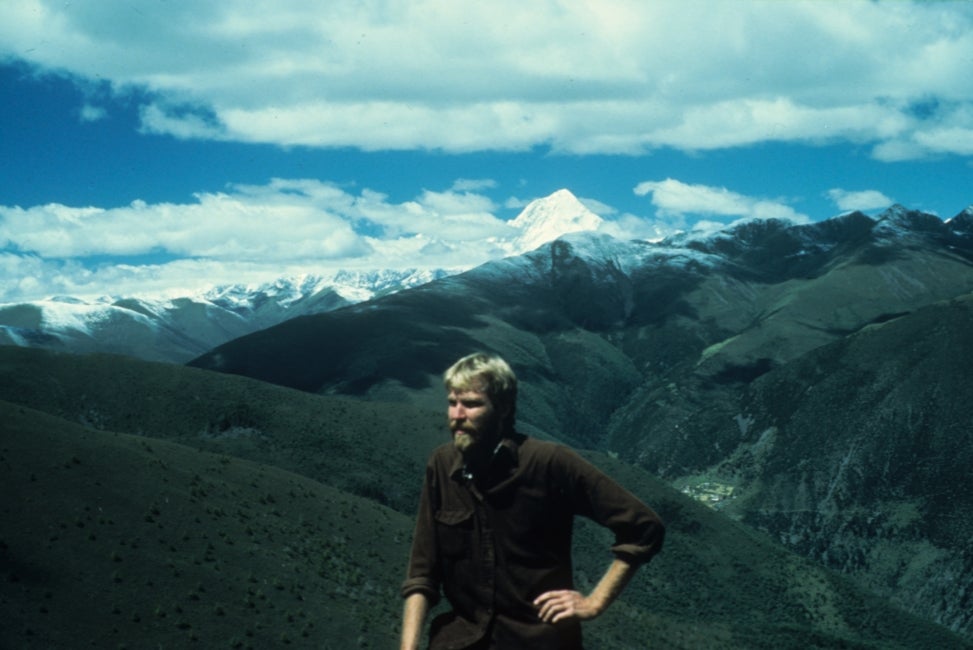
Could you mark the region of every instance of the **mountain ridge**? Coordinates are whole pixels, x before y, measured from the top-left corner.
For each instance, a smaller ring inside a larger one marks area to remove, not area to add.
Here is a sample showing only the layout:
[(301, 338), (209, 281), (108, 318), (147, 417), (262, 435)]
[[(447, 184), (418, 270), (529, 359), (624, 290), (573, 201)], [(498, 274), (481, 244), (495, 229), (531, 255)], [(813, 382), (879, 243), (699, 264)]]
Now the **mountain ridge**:
[[(0, 304), (0, 344), (59, 349), (83, 353), (102, 352), (125, 354), (151, 360), (184, 363), (221, 343), (302, 315), (327, 312), (461, 272), (467, 268), (412, 268), (404, 269), (347, 269), (325, 274), (305, 274), (279, 278), (260, 284), (221, 284), (199, 291), (140, 296), (106, 296), (94, 299), (61, 296), (21, 303)], [(511, 223), (511, 237), (489, 244), (507, 255), (518, 255), (568, 232), (598, 228), (604, 221), (585, 207), (569, 190), (562, 190), (529, 203)]]
[(220, 285), (199, 293), (173, 298), (104, 297), (93, 301), (61, 296), (35, 302), (0, 305), (0, 343), (24, 346), (38, 346), (84, 353), (111, 352), (152, 360), (182, 363), (223, 342), (303, 314), (326, 312), (445, 276), (449, 271), (408, 269), (364, 272), (343, 271), (331, 276), (305, 275), (278, 279), (261, 285)]

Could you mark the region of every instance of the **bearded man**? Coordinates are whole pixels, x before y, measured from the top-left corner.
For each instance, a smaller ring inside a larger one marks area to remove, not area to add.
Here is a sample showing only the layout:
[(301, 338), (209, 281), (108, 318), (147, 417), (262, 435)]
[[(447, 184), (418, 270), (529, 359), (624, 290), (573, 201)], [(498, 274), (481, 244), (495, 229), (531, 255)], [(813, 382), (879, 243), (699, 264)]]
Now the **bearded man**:
[[(453, 441), (435, 449), (427, 464), (406, 580), (403, 584), (404, 607), (401, 650), (417, 650), (427, 612), (444, 594), (452, 610), (434, 618), (429, 631), (429, 650), (582, 650), (581, 622), (599, 616), (623, 590), (638, 567), (653, 557), (663, 546), (664, 526), (656, 513), (598, 469), (565, 446), (524, 436), (514, 429), (518, 379), (506, 361), (496, 356), (478, 353), (460, 359), (443, 374), (448, 397), (448, 419)], [(575, 515), (585, 516), (610, 529), (615, 534), (614, 558), (601, 580), (588, 595), (574, 590), (571, 554), (572, 525)]]

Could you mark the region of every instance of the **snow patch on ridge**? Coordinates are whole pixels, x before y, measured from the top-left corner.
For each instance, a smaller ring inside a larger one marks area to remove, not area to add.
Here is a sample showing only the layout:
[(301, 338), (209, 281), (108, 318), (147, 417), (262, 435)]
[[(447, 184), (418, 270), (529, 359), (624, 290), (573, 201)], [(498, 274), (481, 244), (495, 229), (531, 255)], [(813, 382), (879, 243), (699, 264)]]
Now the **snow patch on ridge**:
[(718, 255), (676, 244), (638, 240), (622, 241), (602, 233), (581, 232), (567, 235), (560, 238), (572, 246), (574, 254), (594, 265), (602, 264), (605, 260), (609, 260), (622, 272), (629, 276), (635, 270), (649, 265), (658, 266), (668, 265), (682, 269), (692, 263), (707, 267), (716, 266), (721, 259)]
[(40, 310), (42, 315), (41, 320), (42, 328), (49, 331), (60, 332), (73, 331), (91, 335), (93, 326), (109, 321), (112, 317), (112, 311), (119, 309), (109, 304), (98, 303), (90, 304), (73, 299), (53, 298), (48, 300), (33, 302)]
[(341, 270), (329, 275), (305, 274), (292, 277), (279, 278), (269, 283), (253, 284), (222, 285), (196, 294), (193, 299), (212, 303), (229, 308), (251, 308), (256, 295), (275, 302), (283, 310), (310, 296), (329, 290), (351, 303), (362, 302), (383, 294), (421, 285), (459, 271), (444, 269), (379, 269), (362, 271)]

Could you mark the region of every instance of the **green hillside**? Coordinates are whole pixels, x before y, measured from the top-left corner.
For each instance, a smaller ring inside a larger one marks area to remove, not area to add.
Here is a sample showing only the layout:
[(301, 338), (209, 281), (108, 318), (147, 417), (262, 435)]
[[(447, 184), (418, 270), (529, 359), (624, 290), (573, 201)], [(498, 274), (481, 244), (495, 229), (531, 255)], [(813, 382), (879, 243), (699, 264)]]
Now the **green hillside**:
[[(422, 463), (441, 438), (441, 414), (416, 411), (407, 407), (309, 395), (238, 377), (105, 356), (82, 357), (0, 348), (0, 398), (20, 404), (0, 403), (0, 494), (0, 620), (18, 622), (1, 629), (0, 648), (148, 647), (394, 647), (400, 607), (398, 588), (404, 569)], [(586, 630), (591, 648), (962, 648), (971, 646), (939, 627), (920, 621), (674, 490), (638, 468), (593, 453), (589, 456), (658, 510), (669, 524), (665, 551), (638, 575), (620, 602)], [(609, 560), (603, 531), (581, 525), (576, 540), (578, 582), (583, 587), (597, 578)], [(382, 506), (378, 500), (395, 504), (401, 512)]]
[(268, 648), (273, 647), (388, 648), (394, 644), (394, 621), (399, 612), (396, 584), (411, 531), (410, 519), (377, 504), (279, 469), (145, 437), (90, 430), (22, 407), (1, 403), (3, 434), (0, 450), (0, 491), (3, 495), (0, 546), (0, 648)]
[(349, 398), (316, 396), (245, 378), (219, 374), (168, 364), (145, 362), (112, 355), (75, 355), (0, 346), (0, 397), (91, 427), (173, 440), (207, 450), (283, 467), (347, 491), (367, 496), (412, 516), (419, 490), (417, 479), (422, 473), (428, 451), (447, 438), (444, 415), (399, 405), (368, 404)]

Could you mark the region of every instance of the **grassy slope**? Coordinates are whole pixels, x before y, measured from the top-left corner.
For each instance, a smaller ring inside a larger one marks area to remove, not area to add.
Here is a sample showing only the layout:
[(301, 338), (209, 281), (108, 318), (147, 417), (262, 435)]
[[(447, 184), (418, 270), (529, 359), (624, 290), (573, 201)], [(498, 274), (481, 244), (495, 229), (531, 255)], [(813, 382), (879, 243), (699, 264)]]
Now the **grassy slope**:
[[(400, 405), (369, 404), (346, 398), (316, 396), (236, 376), (219, 374), (167, 364), (158, 364), (105, 355), (72, 355), (0, 346), (0, 398), (97, 428), (169, 439), (206, 449), (283, 467), (351, 492), (368, 496), (409, 515), (413, 514), (419, 489), (416, 477), (420, 477), (429, 450), (447, 438), (442, 414), (425, 412)], [(376, 452), (390, 449), (397, 453), (382, 453), (381, 471), (375, 470)]]
[[(3, 493), (17, 496), (3, 506), (4, 608), (38, 635), (81, 629), (64, 607), (90, 593), (82, 619), (109, 641), (151, 638), (175, 648), (194, 635), (260, 646), (307, 643), (296, 635), (327, 628), (320, 638), (362, 640), (387, 648), (398, 619), (398, 589), (412, 518), (275, 468), (247, 463), (230, 454), (241, 451), (338, 487), (376, 493), (399, 488), (404, 511), (412, 512), (422, 460), (440, 438), (438, 414), (423, 415), (398, 406), (389, 413), (347, 400), (311, 396), (239, 378), (109, 357), (69, 357), (0, 349), (0, 397), (30, 399), (75, 421), (97, 419), (101, 425), (152, 426), (154, 434), (220, 452), (214, 455), (157, 440), (94, 431), (18, 407), (4, 409)], [(664, 553), (635, 579), (624, 600), (588, 628), (591, 648), (642, 648), (648, 639), (668, 648), (965, 647), (955, 637), (892, 609), (822, 569), (798, 559), (742, 527), (688, 499), (647, 474), (599, 455), (592, 456), (669, 520), (671, 533)], [(577, 539), (579, 583), (596, 580), (607, 561), (603, 533), (582, 526)], [(248, 421), (223, 428), (225, 417), (246, 404)], [(258, 616), (248, 607), (268, 601)], [(43, 394), (26, 388), (45, 384)], [(344, 579), (332, 579), (333, 565)]]
[(398, 606), (395, 591), (412, 526), (409, 518), (381, 506), (286, 471), (163, 441), (87, 429), (5, 402), (0, 408), (4, 431), (0, 451), (0, 568), (0, 648), (150, 647), (155, 648), (392, 647)]

